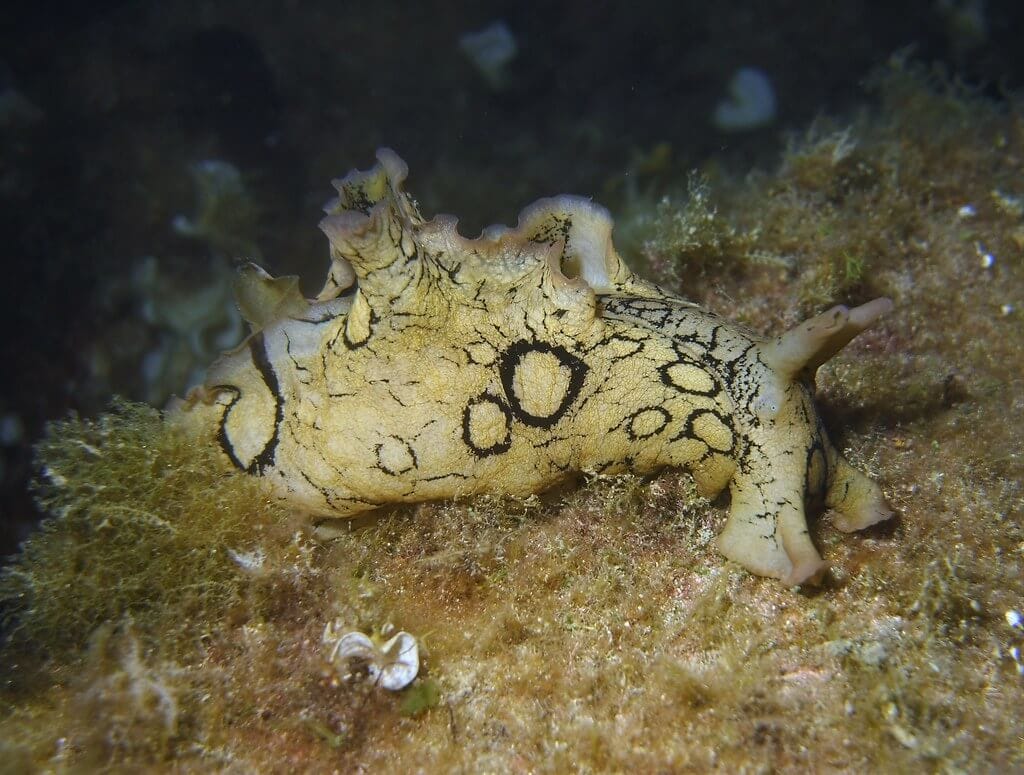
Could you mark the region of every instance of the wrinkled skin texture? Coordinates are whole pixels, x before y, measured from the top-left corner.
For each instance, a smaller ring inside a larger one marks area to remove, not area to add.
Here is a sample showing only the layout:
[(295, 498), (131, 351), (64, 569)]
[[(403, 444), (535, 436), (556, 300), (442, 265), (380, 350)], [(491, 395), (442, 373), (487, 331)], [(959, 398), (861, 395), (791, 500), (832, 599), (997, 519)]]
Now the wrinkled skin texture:
[(584, 199), (566, 196), (538, 201), (522, 213), (517, 228), (492, 227), (474, 241), (460, 237), (449, 215), (425, 222), (401, 187), (407, 170), (395, 153), (382, 149), (375, 167), (334, 182), (339, 194), (321, 225), (330, 240), (333, 266), (317, 300), (301, 300), (294, 280), (272, 278), (251, 265), (239, 281), (239, 300), (257, 331), (241, 346), (212, 365), (205, 385), (191, 395), (182, 416), (211, 429), (228, 459), (241, 470), (266, 478), (280, 497), (315, 517), (345, 517), (389, 503), (412, 502), (485, 492), (521, 495), (542, 491), (576, 471), (648, 473), (665, 466), (686, 467), (709, 497), (729, 487), (732, 511), (718, 542), (722, 553), (754, 572), (794, 585), (819, 579), (825, 567), (806, 531), (805, 498), (824, 498), (841, 530), (857, 530), (891, 516), (878, 487), (844, 461), (829, 441), (812, 401), (814, 370), (891, 307), (884, 298), (853, 309), (837, 307), (770, 341), (636, 277), (613, 250), (608, 212)]

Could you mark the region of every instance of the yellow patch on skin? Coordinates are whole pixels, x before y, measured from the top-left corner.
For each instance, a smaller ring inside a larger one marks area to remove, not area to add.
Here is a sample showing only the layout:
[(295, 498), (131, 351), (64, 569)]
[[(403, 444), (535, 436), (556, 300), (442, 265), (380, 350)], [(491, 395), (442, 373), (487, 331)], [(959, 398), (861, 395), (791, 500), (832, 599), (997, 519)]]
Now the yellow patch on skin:
[(706, 395), (715, 389), (715, 382), (708, 373), (695, 365), (688, 363), (679, 363), (668, 368), (666, 372), (673, 385), (687, 391)]
[(569, 388), (570, 372), (553, 354), (546, 352), (529, 352), (523, 356), (514, 369), (513, 384), (515, 395), (524, 411), (538, 417), (547, 417), (555, 413), (564, 400)]
[(714, 450), (724, 452), (731, 450), (733, 443), (733, 435), (729, 428), (716, 417), (709, 413), (704, 413), (697, 416), (693, 423), (694, 431), (698, 437)]
[(687, 438), (680, 441), (677, 448), (680, 455), (680, 460), (700, 460), (709, 452), (707, 444), (699, 439), (693, 438)]
[(483, 365), (489, 365), (494, 363), (497, 357), (497, 352), (494, 347), (486, 343), (474, 343), (466, 346), (466, 352), (471, 362)]
[(491, 450), (506, 444), (509, 438), (508, 420), (505, 413), (497, 402), (493, 400), (482, 400), (468, 406), (465, 423), (470, 445), (481, 450)]
[(402, 187), (408, 169), (392, 151), (381, 150), (375, 167), (334, 182), (338, 194), (321, 226), (330, 241), (331, 266), (321, 294), (308, 303), (297, 297), (295, 281), (278, 281), (249, 265), (245, 287), (247, 316), (262, 328), (240, 347), (217, 361), (179, 419), (206, 426), (234, 466), (267, 478), (280, 498), (314, 516), (347, 517), (377, 506), (478, 492), (526, 494), (549, 488), (575, 471), (648, 473), (667, 465), (688, 467), (706, 496), (730, 488), (732, 510), (718, 545), (727, 556), (756, 572), (797, 584), (819, 578), (824, 565), (807, 536), (803, 505), (807, 488), (823, 491), (842, 529), (858, 529), (891, 515), (877, 486), (851, 468), (830, 444), (817, 417), (810, 388), (814, 369), (890, 308), (886, 299), (854, 308), (836, 307), (773, 340), (761, 338), (635, 276), (614, 249), (607, 211), (583, 198), (563, 196), (538, 201), (522, 212), (516, 228), (490, 227), (475, 241), (460, 236), (450, 215), (425, 221)]
[(723, 488), (727, 486), (734, 475), (736, 464), (732, 458), (719, 454), (711, 454), (701, 457), (698, 463), (693, 467), (692, 472), (700, 494), (710, 498), (715, 497)]
[(354, 344), (362, 344), (370, 337), (370, 323), (372, 315), (372, 310), (362, 294), (357, 293), (354, 301), (347, 317), (345, 336), (347, 343)]

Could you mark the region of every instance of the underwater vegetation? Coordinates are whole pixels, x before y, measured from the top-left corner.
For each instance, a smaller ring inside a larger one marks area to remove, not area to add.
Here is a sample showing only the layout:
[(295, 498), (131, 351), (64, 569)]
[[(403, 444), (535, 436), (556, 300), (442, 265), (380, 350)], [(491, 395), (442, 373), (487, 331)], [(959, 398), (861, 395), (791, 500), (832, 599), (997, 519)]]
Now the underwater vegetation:
[(200, 637), (205, 622), (223, 620), (242, 600), (245, 571), (254, 572), (262, 535), (274, 522), (275, 508), (261, 488), (239, 477), (224, 477), (211, 450), (164, 424), (159, 411), (143, 405), (121, 402), (95, 421), (74, 417), (53, 424), (37, 451), (42, 467), (36, 488), (40, 504), (50, 516), (13, 565), (4, 569), (1, 586), (11, 642), (58, 655), (81, 651), (99, 625), (129, 617), (136, 632), (159, 634), (160, 651), (172, 655), (181, 644)]
[[(726, 518), (725, 504), (700, 498), (690, 477), (674, 470), (650, 477), (595, 477), (581, 487), (527, 499), (477, 498), (424, 504), (368, 517), (328, 542), (316, 540), (252, 480), (221, 466), (213, 453), (145, 407), (122, 403), (97, 420), (61, 420), (39, 448), (38, 496), (51, 518), (4, 571), (0, 589), (9, 636), (4, 644), (0, 760), (17, 769), (348, 770), (643, 771), (1011, 771), (1023, 768), (1024, 463), (1020, 415), (1024, 412), (1024, 119), (1017, 104), (993, 104), (948, 81), (899, 63), (875, 83), (878, 107), (847, 122), (822, 120), (787, 148), (777, 168), (738, 179), (706, 168), (698, 199), (681, 194), (635, 207), (634, 232), (652, 274), (693, 300), (774, 333), (826, 304), (890, 295), (896, 308), (883, 330), (865, 334), (820, 372), (817, 397), (842, 453), (881, 482), (898, 518), (853, 538), (811, 525), (816, 544), (834, 563), (820, 590), (797, 593), (751, 575), (717, 555), (712, 542)], [(359, 661), (339, 665), (322, 641), (326, 626), (378, 640), (392, 630), (416, 637), (420, 672), (405, 689), (384, 691)]]

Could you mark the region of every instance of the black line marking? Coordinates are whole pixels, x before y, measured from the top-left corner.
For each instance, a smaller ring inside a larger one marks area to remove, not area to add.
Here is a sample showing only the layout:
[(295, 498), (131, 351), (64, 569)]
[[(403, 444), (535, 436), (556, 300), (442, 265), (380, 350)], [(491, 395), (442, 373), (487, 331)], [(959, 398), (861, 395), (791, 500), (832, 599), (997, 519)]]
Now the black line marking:
[(339, 205), (341, 210), (354, 210), (368, 216), (372, 208), (378, 200), (372, 200), (367, 193), (363, 186), (366, 185), (364, 181), (353, 182), (342, 187), (342, 195), (339, 199)]
[[(670, 441), (678, 441), (685, 438), (701, 442), (712, 451), (728, 455), (734, 451), (736, 447), (737, 434), (730, 421), (729, 417), (713, 409), (702, 409), (692, 412), (687, 418), (682, 429), (674, 435)], [(714, 446), (706, 439), (699, 435), (695, 429), (696, 420), (704, 416), (712, 416), (730, 432), (730, 446), (725, 448)]]
[[(825, 493), (829, 476), (827, 457), (824, 447), (820, 439), (815, 439), (808, 447), (806, 451), (806, 479), (805, 483), (806, 493), (812, 497), (817, 497)], [(812, 473), (815, 473), (815, 461), (821, 463), (816, 478), (812, 480)]]
[(372, 336), (373, 330), (373, 326), (378, 320), (376, 313), (371, 309), (368, 323), (366, 336), (360, 341), (354, 341), (349, 337), (348, 328), (348, 319), (342, 329), (343, 333), (342, 339), (345, 346), (348, 350), (355, 350), (367, 345)]
[[(715, 397), (722, 391), (712, 373), (702, 366), (686, 358), (682, 358), (679, 360), (666, 363), (657, 369), (662, 383), (682, 393), (707, 397)], [(707, 390), (700, 390), (682, 385), (673, 380), (670, 372), (674, 366), (692, 366), (705, 373), (712, 383), (712, 387)]]
[(275, 461), (276, 448), (278, 444), (280, 427), (284, 414), (284, 401), (280, 393), (280, 388), (277, 376), (269, 360), (264, 335), (260, 332), (251, 338), (249, 348), (255, 365), (268, 389), (275, 398), (275, 413), (273, 434), (261, 452), (255, 457), (247, 470), (250, 474), (254, 473), (262, 475), (265, 469), (271, 467)]
[(238, 457), (227, 431), (228, 418), (235, 405), (242, 397), (242, 393), (236, 386), (224, 385), (215, 388), (229, 391), (234, 394), (222, 415), (217, 438), (222, 449), (236, 467), (250, 474), (261, 475), (274, 464), (281, 423), (284, 417), (284, 401), (280, 393), (280, 388), (276, 374), (269, 360), (264, 335), (261, 331), (249, 340), (250, 355), (254, 365), (274, 398), (275, 404), (275, 415), (272, 435), (261, 451), (255, 455), (247, 467)]
[(297, 373), (301, 372), (305, 374), (305, 379), (300, 378), (299, 381), (305, 384), (309, 384), (310, 376), (310, 371), (308, 367), (302, 366), (291, 352), (291, 340), (286, 331), (282, 331), (286, 344), (286, 353), (294, 368)]
[(213, 387), (213, 390), (223, 390), (232, 394), (232, 397), (221, 416), (217, 436), (218, 444), (234, 466), (242, 471), (246, 471), (246, 466), (237, 456), (228, 436), (226, 428), (228, 417), (235, 404), (241, 397), (241, 392), (237, 387), (229, 385), (218, 385)]
[[(607, 358), (613, 362), (624, 360), (635, 356), (643, 351), (649, 337), (645, 335), (639, 338), (634, 338), (625, 332), (616, 332), (582, 351), (588, 354), (601, 350), (601, 356)], [(612, 354), (603, 351), (610, 348), (617, 343), (621, 343), (633, 348), (624, 352)]]
[(455, 472), (425, 477), (420, 478), (420, 482), (432, 482), (454, 477), (459, 479), (466, 480), (470, 478), (470, 475)]
[(377, 462), (377, 468), (389, 475), (396, 476), (406, 473), (418, 467), (418, 458), (412, 446), (406, 441), (398, 436), (391, 435), (387, 437), (397, 442), (403, 446), (410, 459), (410, 464), (400, 469), (394, 469), (385, 464), (381, 456), (385, 443), (380, 443), (376, 444), (374, 450)]
[[(329, 311), (325, 311), (318, 317), (298, 317), (290, 318), (295, 321), (306, 324), (318, 325), (329, 322), (337, 317), (348, 314), (345, 312), (334, 313)], [(340, 298), (354, 293), (357, 288), (356, 283), (353, 283), (342, 291), (336, 298)], [(336, 288), (340, 286), (335, 283)]]
[[(328, 343), (327, 348), (329, 350), (334, 351), (339, 338), (344, 336), (347, 326), (347, 315), (346, 320), (342, 322), (341, 326)], [(321, 354), (321, 358), (324, 366), (324, 370), (326, 374), (327, 363), (325, 355)]]

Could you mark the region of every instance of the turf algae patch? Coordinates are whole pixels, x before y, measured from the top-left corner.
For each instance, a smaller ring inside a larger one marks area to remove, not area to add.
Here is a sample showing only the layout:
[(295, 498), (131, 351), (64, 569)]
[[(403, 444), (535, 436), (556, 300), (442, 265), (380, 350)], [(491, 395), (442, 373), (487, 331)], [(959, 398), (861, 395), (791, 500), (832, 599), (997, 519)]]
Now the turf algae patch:
[(211, 449), (163, 422), (159, 412), (144, 406), (122, 402), (94, 421), (75, 417), (52, 424), (36, 452), (40, 471), (36, 485), (38, 502), (51, 515), (3, 573), (0, 589), (11, 647), (66, 654), (82, 648), (96, 627), (130, 616), (139, 635), (174, 653), (246, 604), (252, 573), (267, 542), (274, 539), (283, 515), (269, 500), (258, 483), (225, 470)]

